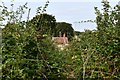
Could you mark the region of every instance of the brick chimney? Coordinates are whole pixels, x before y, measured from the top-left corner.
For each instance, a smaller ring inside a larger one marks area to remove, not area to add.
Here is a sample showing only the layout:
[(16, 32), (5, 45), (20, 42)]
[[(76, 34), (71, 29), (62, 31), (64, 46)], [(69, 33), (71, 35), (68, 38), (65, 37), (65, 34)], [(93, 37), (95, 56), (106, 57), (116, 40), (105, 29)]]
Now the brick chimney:
[(66, 37), (65, 33), (64, 32), (63, 37)]
[(61, 35), (61, 32), (59, 32), (59, 37), (63, 37)]

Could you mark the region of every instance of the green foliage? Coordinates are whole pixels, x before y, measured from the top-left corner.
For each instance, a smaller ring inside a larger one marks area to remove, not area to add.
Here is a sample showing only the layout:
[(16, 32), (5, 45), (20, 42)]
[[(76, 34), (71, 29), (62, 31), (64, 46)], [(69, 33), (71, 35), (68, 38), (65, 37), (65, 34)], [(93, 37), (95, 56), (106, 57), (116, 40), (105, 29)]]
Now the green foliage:
[[(3, 5), (2, 8), (2, 14), (0, 17), (1, 21), (6, 20), (6, 18), (8, 22), (2, 30), (2, 42), (1, 46), (2, 50), (2, 80), (38, 80), (45, 79), (43, 80), (59, 79), (63, 80), (70, 79), (84, 79), (82, 80), (91, 79), (120, 79), (120, 57), (120, 23), (120, 6), (116, 5), (113, 10), (108, 3), (109, 2), (103, 2), (103, 12), (101, 12), (95, 6), (96, 16), (97, 30), (95, 31), (86, 30), (85, 32), (76, 32), (77, 36), (76, 38), (73, 38), (69, 44), (70, 45), (63, 50), (62, 51), (55, 47), (51, 41), (51, 35), (55, 35), (58, 36), (60, 31), (63, 35), (63, 33), (66, 33), (68, 37), (70, 37), (74, 36), (74, 31), (71, 26), (71, 24), (65, 23), (57, 23), (57, 27), (56, 25), (56, 21), (54, 17), (54, 16), (43, 13), (46, 11), (46, 7), (48, 6), (48, 1), (42, 11), (42, 7), (37, 8), (37, 14), (33, 19), (26, 22), (25, 21), (21, 21), (22, 19), (22, 14), (24, 14), (23, 9), (27, 9), (26, 6), (21, 6), (18, 11), (21, 12), (20, 15), (16, 11), (12, 11), (8, 12), (8, 8)], [(13, 12), (17, 14), (10, 13)]]
[(119, 48), (120, 50), (120, 42), (119, 44), (120, 40), (119, 34), (120, 32), (120, 27), (118, 26), (120, 26), (119, 22), (120, 24), (120, 19), (118, 15), (120, 15), (119, 10), (120, 12), (120, 6), (116, 5), (113, 10), (110, 10), (110, 7), (108, 3), (103, 2), (104, 9), (102, 10), (105, 12), (101, 13), (100, 12), (96, 7), (96, 11), (97, 17), (96, 16), (98, 32), (97, 34), (98, 42), (97, 51), (103, 55), (106, 59), (104, 60), (107, 64), (108, 66), (108, 70), (107, 72), (109, 73), (108, 77), (111, 78), (118, 78), (118, 80), (120, 76), (118, 75), (120, 74), (117, 74), (120, 69), (119, 63), (120, 63), (119, 57), (120, 55)]
[[(38, 34), (38, 32), (36, 28), (35, 28), (33, 23), (26, 22), (18, 20), (20, 21), (18, 22), (15, 21), (14, 23), (10, 22), (8, 22), (6, 26), (1, 30), (3, 30), (2, 35), (2, 65), (2, 79), (5, 80), (7, 79), (12, 80), (17, 80), (15, 79), (22, 80), (36, 80), (43, 79), (56, 78), (60, 77), (61, 79), (63, 75), (62, 75), (61, 71), (60, 64), (58, 66), (58, 61), (56, 57), (54, 60), (54, 56), (51, 55), (53, 55), (57, 53), (57, 52), (50, 39), (48, 38), (50, 37), (45, 37), (41, 39), (41, 37), (39, 40), (38, 35), (44, 36), (42, 35), (44, 34)], [(44, 25), (42, 24), (47, 25), (47, 23), (43, 23), (43, 22), (38, 26)], [(48, 17), (47, 19), (49, 19)], [(51, 24), (50, 22), (49, 24)]]
[[(19, 6), (16, 11), (13, 10), (14, 4), (11, 4), (10, 8), (9, 8), (6, 6), (5, 5), (2, 1), (2, 5), (0, 5), (0, 9), (1, 7), (0, 12), (0, 20), (1, 22), (4, 21), (12, 23), (16, 23), (19, 22), (17, 23), (21, 22), (22, 16), (28, 8), (27, 5), (27, 4), (26, 2), (23, 6)], [(10, 9), (11, 9), (11, 10), (10, 11)]]
[(33, 17), (33, 19), (28, 22), (31, 23), (33, 27), (35, 27), (38, 32), (39, 30), (39, 33), (43, 34), (41, 35), (45, 34), (50, 35), (51, 34), (52, 35), (55, 30), (54, 30), (56, 26), (56, 20), (54, 16), (47, 14), (43, 13), (45, 14), (35, 15), (37, 16)]
[(77, 38), (73, 40), (73, 41), (70, 45), (67, 51), (70, 53), (67, 57), (68, 62), (65, 64), (69, 64), (70, 67), (67, 66), (67, 73), (70, 75), (72, 71), (72, 77), (78, 78), (76, 79), (80, 79), (82, 78), (84, 80), (87, 78), (88, 79), (120, 79), (120, 75), (119, 70), (120, 72), (120, 65), (119, 67), (120, 62), (120, 58), (119, 60), (120, 54), (120, 50), (119, 52), (120, 46), (120, 35), (119, 20), (120, 20), (118, 15), (119, 15), (120, 8), (119, 8), (120, 6), (117, 5), (113, 8), (115, 9), (111, 9), (108, 3), (104, 2), (103, 3), (103, 13), (99, 10), (96, 8), (95, 7), (96, 13), (96, 17), (97, 29), (96, 31), (92, 31), (86, 30), (85, 32), (77, 34)]

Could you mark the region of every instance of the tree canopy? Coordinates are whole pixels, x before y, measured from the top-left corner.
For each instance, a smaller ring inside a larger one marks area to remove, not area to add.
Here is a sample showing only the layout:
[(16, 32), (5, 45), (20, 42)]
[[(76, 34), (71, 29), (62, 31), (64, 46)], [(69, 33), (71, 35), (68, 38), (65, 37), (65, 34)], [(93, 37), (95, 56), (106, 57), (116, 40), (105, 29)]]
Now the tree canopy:
[(50, 15), (45, 13), (42, 14), (38, 15), (37, 14), (34, 18), (33, 16), (33, 19), (32, 19), (28, 22), (31, 23), (33, 27), (35, 27), (40, 33), (47, 34), (48, 36), (48, 34), (52, 35), (53, 34), (55, 30), (54, 30), (56, 26), (56, 21), (55, 16)]

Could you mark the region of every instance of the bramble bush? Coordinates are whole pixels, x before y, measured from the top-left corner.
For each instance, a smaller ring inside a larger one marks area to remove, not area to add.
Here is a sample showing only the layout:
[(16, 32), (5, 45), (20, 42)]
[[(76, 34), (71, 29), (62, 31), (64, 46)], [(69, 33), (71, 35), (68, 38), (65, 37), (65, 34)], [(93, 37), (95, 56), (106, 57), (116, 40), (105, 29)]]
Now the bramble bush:
[[(54, 45), (53, 44), (50, 39), (53, 34), (52, 34), (50, 30), (47, 31), (47, 34), (45, 31), (52, 28), (51, 20), (47, 18), (47, 19), (43, 19), (41, 18), (45, 18), (43, 14), (44, 14), (49, 3), (50, 2), (46, 2), (45, 6), (42, 8), (43, 7), (38, 7), (36, 16), (40, 16), (40, 18), (35, 18), (31, 20), (27, 19), (27, 21), (22, 21), (22, 17), (26, 10), (28, 10), (27, 4), (24, 5), (19, 7), (18, 10), (14, 11), (15, 10), (9, 11), (9, 10), (5, 5), (4, 3), (0, 6), (1, 10), (0, 15), (1, 13), (0, 20), (1, 21), (6, 20), (8, 24), (5, 24), (5, 28), (2, 29), (2, 42), (1, 46), (2, 52), (2, 80), (38, 80), (43, 79), (47, 80), (52, 79), (60, 79), (64, 80), (68, 79), (84, 79), (82, 80), (91, 79), (120, 79), (120, 57), (120, 15), (120, 6), (117, 5), (113, 8), (111, 8), (108, 2), (102, 2), (103, 6), (103, 12), (102, 12), (95, 7), (96, 14), (96, 18), (97, 30), (86, 30), (85, 32), (77, 33), (77, 38), (73, 37), (69, 43), (69, 47), (68, 45), (64, 50), (61, 50)], [(50, 15), (49, 15), (45, 17), (51, 17), (54, 21), (53, 25), (57, 24), (55, 18)], [(49, 23), (44, 23), (47, 22), (42, 20), (47, 20), (48, 22)], [(13, 3), (10, 7), (14, 7)], [(50, 27), (47, 25), (51, 25)], [(54, 32), (54, 30), (51, 31)], [(33, 20), (35, 19), (36, 21)], [(45, 27), (42, 26), (44, 25)]]
[[(7, 12), (8, 11), (7, 9), (6, 11), (6, 13), (2, 12), (2, 13), (3, 15), (7, 13), (10, 13), (5, 17), (13, 16), (11, 17), (11, 18), (2, 30), (2, 79), (5, 80), (7, 79), (12, 80), (33, 80), (46, 79), (55, 78), (55, 79), (64, 77), (61, 72), (62, 70), (62, 64), (58, 61), (59, 59), (55, 58), (60, 55), (55, 55), (59, 52), (58, 51), (54, 46), (49, 38), (50, 37), (42, 36), (45, 34), (41, 33), (38, 33), (38, 29), (32, 25), (36, 25), (28, 22), (18, 20), (21, 19), (17, 17), (13, 17), (14, 15), (18, 16), (19, 14), (15, 13), (18, 11), (11, 11), (16, 14), (15, 15), (10, 12)], [(26, 9), (27, 4), (24, 5), (26, 6), (19, 7), (23, 9), (22, 10)], [(1, 6), (3, 9), (2, 11), (3, 11), (5, 6)], [(21, 17), (23, 14), (24, 13), (21, 13)], [(43, 8), (44, 11), (46, 7)], [(44, 24), (42, 23), (43, 24), (38, 24), (40, 25)], [(48, 3), (49, 2), (45, 3), (48, 4)], [(19, 13), (21, 11), (20, 9)], [(44, 5), (46, 6), (48, 5)], [(23, 10), (22, 12), (24, 12)], [(58, 64), (59, 62), (59, 66)], [(61, 61), (61, 58), (60, 59)]]

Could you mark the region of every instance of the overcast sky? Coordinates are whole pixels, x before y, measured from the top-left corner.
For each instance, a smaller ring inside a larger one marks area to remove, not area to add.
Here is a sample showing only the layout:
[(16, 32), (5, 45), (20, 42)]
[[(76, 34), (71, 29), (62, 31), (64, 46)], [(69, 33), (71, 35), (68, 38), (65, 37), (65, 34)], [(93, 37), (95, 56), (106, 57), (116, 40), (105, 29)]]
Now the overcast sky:
[[(95, 12), (94, 7), (98, 7), (100, 9), (102, 8), (101, 4), (101, 0), (48, 0), (50, 1), (49, 5), (47, 9), (47, 13), (51, 14), (56, 17), (57, 22), (66, 22), (71, 23), (73, 28), (75, 29), (73, 30), (80, 31), (84, 31), (84, 29), (89, 29), (91, 30), (96, 29), (96, 24), (94, 23), (74, 23), (77, 22), (84, 20), (91, 20), (89, 19), (95, 20)], [(28, 2), (28, 7), (31, 8), (30, 18), (31, 20), (34, 15), (35, 17), (36, 12), (36, 8), (40, 6), (44, 6), (44, 5), (46, 1), (47, 0), (14, 0), (15, 2), (15, 8), (20, 5), (22, 5), (26, 2)], [(118, 4), (119, 0), (108, 0), (112, 6), (116, 6), (114, 5)], [(10, 4), (10, 0), (0, 0), (7, 3), (6, 4), (8, 7)], [(23, 16), (26, 17), (26, 16), (27, 15)]]

